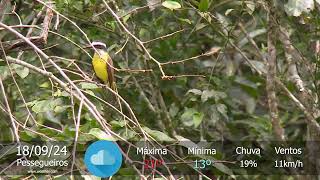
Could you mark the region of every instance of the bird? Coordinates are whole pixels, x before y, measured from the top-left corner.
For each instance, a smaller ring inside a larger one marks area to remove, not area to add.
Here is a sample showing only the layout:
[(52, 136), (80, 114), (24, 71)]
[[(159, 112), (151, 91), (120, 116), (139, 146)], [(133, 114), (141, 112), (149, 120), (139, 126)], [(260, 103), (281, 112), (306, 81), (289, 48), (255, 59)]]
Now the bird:
[[(113, 61), (108, 52), (107, 51), (107, 47), (105, 43), (97, 41), (94, 41), (89, 45), (84, 48), (91, 48), (95, 49), (94, 56), (93, 54), (92, 61), (92, 66), (94, 71), (96, 75), (104, 84), (109, 86), (118, 96), (116, 96), (116, 100), (119, 106), (120, 111), (123, 112), (122, 107), (117, 88), (115, 81), (114, 74), (114, 70)], [(107, 99), (108, 97), (103, 93), (102, 92), (102, 96)], [(111, 116), (108, 113), (107, 116)]]
[(93, 48), (94, 46), (95, 51), (92, 59), (92, 63), (93, 69), (96, 75), (103, 83), (107, 85), (113, 90), (115, 90), (116, 86), (115, 85), (114, 72), (113, 61), (107, 51), (107, 47), (105, 43), (97, 41), (93, 41), (87, 48)]

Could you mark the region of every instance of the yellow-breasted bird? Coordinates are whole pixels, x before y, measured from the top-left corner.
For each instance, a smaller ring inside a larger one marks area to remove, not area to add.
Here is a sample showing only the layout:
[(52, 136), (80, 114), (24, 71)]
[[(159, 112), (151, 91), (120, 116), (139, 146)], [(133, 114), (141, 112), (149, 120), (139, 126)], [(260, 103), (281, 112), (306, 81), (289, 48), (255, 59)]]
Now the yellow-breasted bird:
[(97, 50), (94, 53), (92, 60), (92, 65), (95, 73), (98, 78), (111, 88), (111, 89), (116, 90), (114, 75), (113, 62), (107, 51), (107, 48), (105, 43), (104, 43), (96, 41), (92, 42), (90, 46), (86, 46), (89, 47), (93, 47)]
[[(92, 60), (92, 65), (96, 76), (118, 94), (114, 76), (114, 69), (113, 62), (110, 56), (107, 51), (107, 47), (105, 43), (94, 41), (86, 48), (93, 48), (93, 46), (96, 51), (95, 50)], [(120, 110), (122, 113), (122, 108), (120, 100), (118, 96), (116, 96), (117, 104), (118, 102)]]

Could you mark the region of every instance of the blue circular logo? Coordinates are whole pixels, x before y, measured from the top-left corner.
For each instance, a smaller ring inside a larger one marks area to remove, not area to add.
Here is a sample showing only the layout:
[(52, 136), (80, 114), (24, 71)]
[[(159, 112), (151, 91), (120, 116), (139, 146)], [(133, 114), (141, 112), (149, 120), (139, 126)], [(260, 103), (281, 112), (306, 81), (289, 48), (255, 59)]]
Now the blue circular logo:
[(91, 144), (87, 149), (85, 153), (84, 160), (86, 166), (90, 173), (94, 175), (102, 178), (109, 177), (113, 175), (120, 169), (122, 162), (122, 155), (119, 148), (117, 144), (113, 142), (104, 140), (100, 140)]

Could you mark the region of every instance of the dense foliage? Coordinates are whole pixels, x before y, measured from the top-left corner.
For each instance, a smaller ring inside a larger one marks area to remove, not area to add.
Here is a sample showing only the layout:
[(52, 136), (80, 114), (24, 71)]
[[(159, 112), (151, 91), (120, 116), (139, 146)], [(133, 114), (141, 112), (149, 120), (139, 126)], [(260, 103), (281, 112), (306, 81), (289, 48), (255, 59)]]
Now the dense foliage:
[[(248, 1), (208, 0), (165, 1), (155, 0), (142, 1), (132, 0), (115, 1), (89, 0), (24, 1), (16, 0), (9, 2), (0, 14), (3, 23), (30, 39), (42, 35), (49, 7), (53, 9), (47, 37), (44, 42), (31, 41), (43, 51), (47, 57), (32, 48), (10, 30), (1, 25), (0, 32), (2, 51), (0, 71), (1, 85), (0, 120), (0, 141), (14, 141), (53, 140), (64, 141), (71, 145), (77, 140), (80, 149), (85, 142), (101, 139), (117, 139), (123, 143), (153, 139), (159, 142), (186, 140), (201, 144), (216, 141), (222, 142), (251, 141), (252, 145), (268, 141), (291, 141), (305, 148), (304, 140), (319, 140), (319, 86), (320, 82), (319, 1), (307, 0), (270, 1), (266, 0)], [(91, 64), (92, 51), (82, 48), (92, 41), (106, 42), (115, 67), (115, 74), (118, 93), (123, 99), (119, 99), (114, 93), (104, 87), (94, 75)], [(212, 173), (231, 175), (236, 173), (226, 164), (216, 166)], [(129, 172), (138, 175), (130, 164), (125, 164), (118, 174), (123, 175)], [(222, 151), (212, 158), (221, 160), (229, 158)], [(32, 67), (13, 62), (15, 58), (31, 65)], [(320, 162), (310, 166), (310, 171), (320, 167)], [(253, 179), (247, 176), (231, 176), (237, 179)], [(76, 165), (80, 170), (84, 163), (77, 160)], [(272, 65), (273, 55), (277, 62)], [(110, 132), (119, 135), (110, 137)], [(56, 81), (51, 75), (55, 76), (61, 83)], [(194, 175), (184, 177), (194, 179)], [(16, 128), (16, 132), (12, 125), (13, 120)], [(216, 176), (222, 179), (231, 177)], [(43, 70), (37, 72), (33, 67)], [(0, 161), (7, 166), (5, 160)], [(319, 154), (312, 157), (319, 158)]]

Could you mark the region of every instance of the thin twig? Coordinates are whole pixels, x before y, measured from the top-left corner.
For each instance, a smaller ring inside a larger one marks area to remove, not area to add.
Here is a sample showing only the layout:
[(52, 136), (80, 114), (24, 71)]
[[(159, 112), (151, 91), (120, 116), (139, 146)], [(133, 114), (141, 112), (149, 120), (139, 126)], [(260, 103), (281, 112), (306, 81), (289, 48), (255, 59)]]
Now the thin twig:
[(166, 65), (170, 64), (171, 65), (173, 64), (184, 63), (188, 61), (192, 60), (205, 56), (210, 56), (214, 54), (219, 52), (220, 48), (218, 47), (213, 47), (215, 48), (211, 48), (211, 50), (205, 53), (195, 56), (185, 59), (181, 60), (174, 61), (170, 61), (163, 63), (160, 64), (162, 65)]
[(183, 29), (176, 31), (172, 33), (170, 33), (166, 35), (155, 38), (147, 41), (144, 41), (143, 44), (147, 44), (161, 39), (162, 40), (169, 37), (181, 32), (183, 32), (187, 29)]

